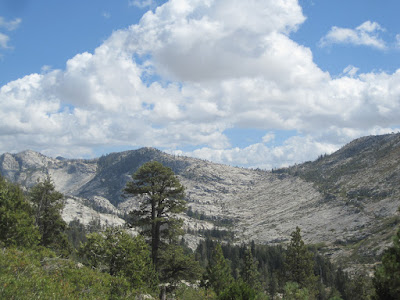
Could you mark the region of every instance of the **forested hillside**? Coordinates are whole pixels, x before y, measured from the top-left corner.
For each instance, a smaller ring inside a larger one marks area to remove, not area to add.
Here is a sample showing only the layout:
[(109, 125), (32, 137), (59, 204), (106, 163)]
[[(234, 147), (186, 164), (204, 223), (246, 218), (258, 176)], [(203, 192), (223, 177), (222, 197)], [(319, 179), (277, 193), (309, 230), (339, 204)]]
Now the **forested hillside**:
[[(397, 299), (399, 295), (398, 287), (400, 271), (398, 267), (400, 260), (400, 230), (394, 241), (394, 246), (388, 249), (383, 257), (383, 265), (378, 267), (372, 279), (364, 273), (346, 273), (342, 267), (334, 264), (327, 258), (319, 254), (317, 246), (308, 246), (303, 242), (300, 228), (294, 229), (288, 246), (267, 246), (254, 243), (233, 245), (224, 243), (215, 238), (205, 238), (194, 251), (186, 247), (178, 226), (171, 214), (159, 214), (152, 224), (165, 224), (164, 220), (175, 226), (167, 226), (167, 236), (155, 235), (154, 231), (141, 235), (132, 235), (127, 228), (104, 228), (98, 223), (85, 226), (78, 221), (72, 222), (68, 225), (61, 219), (62, 196), (54, 187), (50, 179), (40, 182), (24, 194), (20, 188), (0, 177), (0, 244), (2, 248), (0, 255), (0, 298), (5, 299), (73, 299), (158, 299), (268, 299), (368, 299), (372, 297), (379, 299)], [(171, 169), (164, 168), (160, 163), (156, 170), (153, 163), (147, 169), (154, 175), (142, 177), (144, 168), (140, 168), (127, 188), (129, 192), (144, 192), (154, 201), (174, 207), (169, 196), (163, 192), (168, 189), (179, 197), (179, 184)], [(142, 205), (138, 212), (148, 220), (150, 212)], [(155, 183), (150, 191), (147, 184), (142, 185), (139, 178)], [(154, 253), (154, 239), (159, 239)], [(168, 184), (168, 177), (175, 180)], [(144, 234), (147, 227), (142, 227)]]

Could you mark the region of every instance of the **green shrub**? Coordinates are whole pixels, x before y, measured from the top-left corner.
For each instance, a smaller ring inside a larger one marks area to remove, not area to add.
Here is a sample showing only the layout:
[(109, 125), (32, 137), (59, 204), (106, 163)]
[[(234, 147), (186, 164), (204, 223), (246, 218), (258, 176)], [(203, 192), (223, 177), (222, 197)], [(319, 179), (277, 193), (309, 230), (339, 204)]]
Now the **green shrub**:
[(295, 282), (287, 282), (284, 288), (284, 295), (283, 299), (288, 300), (306, 300), (315, 299), (310, 293), (308, 289), (304, 287), (300, 288), (299, 284)]
[(268, 299), (268, 296), (262, 293), (257, 291), (249, 286), (248, 284), (241, 280), (238, 280), (233, 282), (230, 286), (221, 293), (218, 298), (220, 300), (264, 300)]
[(24, 247), (31, 247), (38, 244), (39, 240), (39, 233), (38, 229), (34, 224), (34, 220), (32, 216), (32, 208), (26, 200), (21, 189), (17, 185), (7, 182), (0, 174), (0, 245), (3, 245), (7, 247), (11, 246)]
[(98, 272), (90, 269), (70, 260), (57, 258), (48, 249), (36, 251), (32, 250), (3, 249), (0, 253), (0, 299), (114, 299), (118, 299), (131, 298), (135, 291), (130, 288), (130, 285), (126, 279), (121, 277), (113, 277), (108, 274)]
[(175, 293), (176, 297), (177, 300), (204, 300), (206, 299), (211, 300), (216, 299), (216, 297), (215, 293), (211, 290), (207, 290), (203, 288), (196, 288), (184, 285), (177, 289)]

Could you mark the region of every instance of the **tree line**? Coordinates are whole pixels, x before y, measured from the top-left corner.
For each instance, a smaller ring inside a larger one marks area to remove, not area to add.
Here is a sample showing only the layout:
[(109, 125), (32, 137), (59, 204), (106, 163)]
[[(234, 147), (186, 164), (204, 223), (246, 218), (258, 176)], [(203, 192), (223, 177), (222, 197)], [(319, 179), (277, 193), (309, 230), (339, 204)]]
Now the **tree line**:
[[(316, 246), (306, 245), (302, 239), (300, 227), (292, 232), (289, 244), (276, 246), (258, 245), (253, 242), (239, 245), (219, 240), (225, 233), (212, 232), (200, 241), (195, 252), (189, 249), (182, 238), (184, 232), (179, 214), (187, 211), (183, 187), (171, 169), (154, 160), (144, 164), (135, 172), (123, 191), (128, 196), (134, 196), (139, 203), (138, 209), (130, 211), (125, 228), (114, 227), (104, 228), (96, 219), (86, 226), (75, 220), (68, 225), (62, 220), (63, 195), (57, 191), (49, 177), (32, 188), (25, 194), (18, 185), (9, 182), (0, 176), (0, 275), (0, 299), (128, 299), (150, 295), (154, 298), (167, 299), (319, 299), (323, 300), (354, 299), (400, 299), (400, 229), (394, 239), (394, 244), (383, 253), (381, 264), (377, 267), (372, 278), (364, 274), (349, 274), (318, 253)], [(141, 233), (135, 236), (130, 233), (132, 227)]]

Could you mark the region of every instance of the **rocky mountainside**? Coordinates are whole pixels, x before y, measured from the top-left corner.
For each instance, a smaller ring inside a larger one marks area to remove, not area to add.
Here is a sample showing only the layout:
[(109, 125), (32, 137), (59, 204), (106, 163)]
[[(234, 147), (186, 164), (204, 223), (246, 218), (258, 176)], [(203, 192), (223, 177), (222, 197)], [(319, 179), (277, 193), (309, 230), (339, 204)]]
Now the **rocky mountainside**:
[(191, 233), (184, 237), (193, 245), (204, 230), (218, 227), (233, 230), (237, 241), (254, 240), (259, 243), (275, 243), (287, 241), (291, 232), (298, 226), (302, 229), (304, 239), (310, 243), (319, 244), (326, 253), (336, 259), (349, 259), (354, 262), (364, 263), (371, 262), (388, 244), (398, 222), (397, 209), (400, 204), (400, 134), (367, 137), (356, 140), (329, 156), (322, 156), (316, 161), (270, 172), (237, 168), (192, 158), (169, 155), (153, 148), (148, 148), (111, 154), (92, 160), (72, 160), (60, 158), (53, 159), (29, 150), (16, 154), (6, 153), (0, 156), (0, 171), (2, 175), (28, 189), (40, 179), (50, 175), (57, 189), (66, 195), (66, 204), (63, 214), (65, 220), (70, 221), (76, 218), (87, 224), (93, 219), (99, 219), (103, 224), (117, 225), (124, 224), (123, 215), (136, 206), (135, 199), (123, 197), (122, 192), (131, 174), (146, 161), (156, 160), (173, 169), (186, 188), (186, 197), (191, 210), (184, 216), (186, 229)]

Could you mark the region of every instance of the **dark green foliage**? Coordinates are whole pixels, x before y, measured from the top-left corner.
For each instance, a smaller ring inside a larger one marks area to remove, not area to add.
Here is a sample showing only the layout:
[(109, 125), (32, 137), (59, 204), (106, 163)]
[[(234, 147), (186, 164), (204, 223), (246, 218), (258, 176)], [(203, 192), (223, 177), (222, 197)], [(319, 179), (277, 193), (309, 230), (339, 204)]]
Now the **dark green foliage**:
[(133, 238), (124, 230), (117, 228), (108, 228), (105, 232), (99, 233), (92, 233), (87, 236), (87, 242), (80, 248), (79, 253), (87, 265), (100, 271), (105, 272), (113, 276), (126, 278), (133, 288), (145, 288), (154, 289), (157, 283), (157, 277), (152, 264), (150, 256), (150, 250), (143, 237), (139, 236)]
[(183, 248), (179, 246), (173, 245), (168, 245), (160, 254), (160, 278), (162, 282), (168, 282), (173, 289), (183, 280), (194, 283), (200, 278), (203, 271), (199, 264), (192, 255), (185, 254)]
[[(230, 245), (229, 243), (221, 245), (222, 250), (224, 255), (230, 262), (233, 277), (239, 279), (240, 275), (240, 271), (243, 267), (245, 259), (246, 248), (250, 250), (254, 260), (254, 264), (257, 265), (258, 273), (260, 274), (261, 288), (269, 291), (272, 296), (280, 289), (280, 283), (282, 282), (280, 273), (283, 268), (283, 256), (286, 250), (280, 246), (257, 245), (252, 243), (251, 247), (244, 245)], [(207, 266), (211, 260), (213, 250), (215, 249), (217, 242), (209, 238), (207, 238), (199, 244), (195, 253), (196, 259), (199, 260), (202, 266)]]
[(217, 216), (208, 216), (203, 213), (199, 213), (197, 210), (193, 212), (192, 208), (190, 206), (186, 212), (186, 213), (189, 217), (200, 220), (204, 220), (208, 221), (212, 223), (216, 226), (220, 226), (229, 227), (233, 225), (234, 225), (235, 221), (234, 219)]
[(384, 252), (382, 259), (382, 265), (376, 268), (375, 272), (375, 276), (373, 282), (376, 292), (376, 299), (400, 299), (400, 229), (399, 229), (393, 239), (393, 245)]
[(373, 294), (373, 287), (371, 278), (365, 273), (364, 272), (360, 272), (353, 275), (349, 283), (351, 294), (346, 296), (348, 297), (342, 297), (345, 298), (355, 300), (362, 300), (371, 299), (371, 295)]
[(255, 245), (254, 250), (254, 256), (258, 262), (258, 269), (261, 276), (262, 284), (264, 289), (268, 290), (268, 292), (272, 297), (279, 291), (283, 288), (284, 281), (283, 278), (284, 259), (285, 249), (280, 245), (275, 246), (259, 245)]
[(340, 267), (339, 267), (336, 273), (335, 281), (335, 285), (337, 289), (342, 296), (345, 295), (346, 295), (350, 292), (347, 291), (349, 290), (348, 285), (349, 279), (350, 279), (347, 273), (343, 271), (344, 270)]
[(45, 181), (40, 182), (31, 189), (29, 194), (30, 196), (30, 200), (33, 206), (35, 219), (35, 223), (39, 230), (41, 236), (40, 245), (56, 250), (66, 256), (71, 250), (65, 232), (67, 225), (61, 216), (61, 211), (63, 207), (63, 195), (55, 190), (55, 188), (49, 177)]
[(268, 278), (264, 277), (267, 282), (267, 290), (268, 294), (271, 296), (272, 300), (276, 294), (279, 290), (279, 283), (277, 273), (272, 273), (270, 277)]
[(39, 240), (39, 233), (34, 224), (34, 220), (32, 216), (32, 209), (28, 202), (26, 201), (22, 192), (18, 186), (8, 182), (0, 175), (0, 243), (5, 246), (31, 247), (38, 244)]
[(245, 283), (251, 288), (259, 291), (261, 290), (260, 275), (257, 268), (258, 262), (254, 260), (252, 253), (250, 248), (247, 248), (245, 252), (242, 266), (240, 272), (240, 277), (243, 281)]
[(335, 282), (335, 278), (336, 270), (335, 266), (332, 263), (327, 257), (323, 256), (318, 253), (318, 247), (314, 246), (310, 247), (309, 245), (309, 250), (313, 253), (314, 257), (314, 274), (317, 274), (319, 278), (319, 282), (322, 282), (324, 285), (329, 286), (334, 286)]
[(224, 257), (221, 246), (220, 244), (217, 244), (213, 252), (210, 260), (206, 269), (206, 272), (203, 279), (203, 285), (214, 290), (217, 295), (219, 295), (233, 283), (233, 278), (231, 274), (231, 269), (228, 262)]
[[(252, 243), (249, 245), (230, 245), (229, 243), (221, 245), (224, 257), (230, 262), (231, 270), (231, 274), (236, 280), (240, 279), (244, 263), (246, 260), (246, 252), (249, 251), (253, 257), (257, 265), (257, 270), (260, 275), (261, 289), (267, 292), (273, 300), (277, 293), (283, 293), (286, 283), (289, 282), (285, 275), (286, 267), (285, 259), (287, 256), (287, 250), (281, 246), (259, 245)], [(301, 290), (300, 294), (306, 291), (310, 297), (316, 297), (320, 300), (327, 300), (335, 296), (340, 297), (346, 300), (351, 299), (367, 299), (371, 293), (371, 286), (370, 279), (362, 273), (350, 276), (340, 268), (338, 269), (330, 262), (328, 258), (322, 256), (317, 253), (318, 246), (310, 246), (304, 245), (308, 251), (308, 255), (313, 256), (314, 264), (314, 273), (320, 276), (313, 276), (319, 280), (313, 281), (314, 286), (304, 288), (297, 284), (296, 291)], [(197, 248), (195, 254), (201, 265), (206, 266), (211, 260), (211, 253), (215, 249), (217, 242), (208, 238), (200, 243)]]
[(298, 284), (302, 288), (307, 288), (311, 293), (315, 290), (316, 284), (316, 277), (314, 274), (314, 266), (313, 253), (308, 250), (303, 241), (301, 235), (299, 227), (296, 227), (296, 231), (292, 232), (290, 244), (288, 245), (286, 254), (285, 259), (285, 275), (286, 281), (290, 282), (294, 282)]
[(87, 232), (85, 225), (83, 225), (77, 218), (69, 223), (66, 232), (67, 236), (70, 243), (73, 247), (74, 249), (78, 249), (83, 242), (84, 244), (87, 240), (86, 236)]
[(230, 285), (218, 296), (218, 300), (255, 300), (268, 299), (268, 297), (251, 287), (250, 285), (240, 279), (235, 281)]
[(191, 230), (187, 230), (187, 234), (199, 235), (206, 238), (215, 238), (219, 240), (229, 241), (233, 241), (234, 239), (234, 232), (230, 230), (220, 229), (219, 229), (215, 227), (212, 229), (207, 229)]
[(284, 299), (287, 300), (307, 300), (314, 299), (314, 297), (309, 291), (306, 287), (300, 287), (299, 283), (293, 282), (287, 282), (284, 288)]
[(340, 294), (342, 299), (347, 300), (360, 300), (369, 299), (372, 292), (372, 286), (371, 279), (365, 274), (361, 272), (354, 274), (351, 276), (340, 267), (339, 267), (336, 273), (335, 282), (335, 288)]
[(181, 222), (173, 216), (186, 210), (186, 202), (183, 200), (184, 196), (184, 188), (179, 181), (170, 168), (163, 166), (160, 162), (152, 161), (142, 165), (132, 176), (133, 181), (126, 183), (125, 194), (133, 196), (139, 196), (140, 208), (130, 213), (130, 225), (135, 226), (140, 226), (144, 235), (150, 237), (151, 241), (152, 260), (157, 270), (158, 268), (158, 251), (162, 246), (163, 238), (167, 238), (170, 241), (175, 236), (182, 233), (180, 229)]

